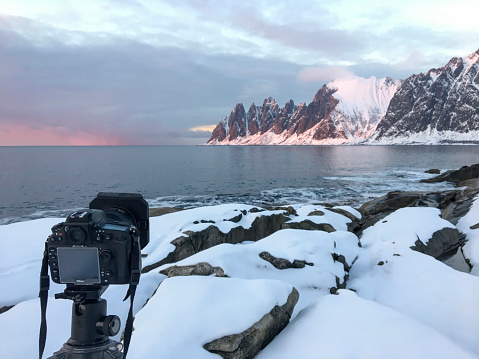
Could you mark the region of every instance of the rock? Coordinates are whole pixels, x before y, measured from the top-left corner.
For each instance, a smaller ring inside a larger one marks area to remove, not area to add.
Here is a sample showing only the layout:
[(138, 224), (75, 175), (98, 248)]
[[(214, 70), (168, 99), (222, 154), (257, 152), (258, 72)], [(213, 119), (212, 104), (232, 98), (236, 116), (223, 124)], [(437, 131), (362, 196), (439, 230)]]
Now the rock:
[(391, 192), (384, 196), (372, 200), (361, 206), (359, 210), (363, 217), (360, 222), (361, 228), (356, 233), (360, 232), (374, 224), (396, 210), (405, 207), (432, 207), (441, 209), (441, 217), (447, 220), (454, 224), (468, 211), (474, 198), (479, 192), (479, 190), (457, 190), (438, 192), (403, 192), (399, 191)]
[(291, 263), (289, 260), (281, 258), (277, 258), (273, 256), (268, 252), (260, 252), (259, 256), (270, 263), (276, 268), (282, 270), (282, 269), (297, 268), (304, 268), (306, 264), (307, 265), (311, 266), (315, 265), (313, 263), (309, 263), (304, 260), (296, 260), (296, 259)]
[(440, 170), (438, 169), (429, 169), (431, 170), (426, 170), (425, 173), (432, 174), (440, 174)]
[(357, 217), (348, 211), (341, 208), (329, 208), (330, 211), (340, 214), (350, 219), (352, 221), (347, 224), (348, 228), (348, 231), (355, 233), (360, 229), (361, 225), (361, 219)]
[(0, 314), (1, 314), (9, 310), (15, 306), (13, 305), (9, 306), (6, 306), (0, 307)]
[(455, 228), (444, 228), (440, 230), (433, 233), (432, 238), (425, 243), (418, 239), (415, 243), (415, 245), (410, 248), (422, 253), (429, 255), (435, 258), (438, 258), (445, 255), (449, 251), (457, 249), (460, 244), (459, 237), (459, 231)]
[(324, 216), (325, 213), (323, 211), (317, 210), (318, 211), (314, 211), (308, 214), (308, 216)]
[(240, 359), (253, 358), (284, 329), (289, 322), (294, 308), (299, 298), (299, 292), (294, 287), (286, 302), (283, 306), (276, 305), (270, 312), (266, 314), (250, 328), (238, 334), (229, 335), (212, 341), (202, 346), (210, 352), (218, 355), (225, 359)]
[(180, 208), (170, 207), (162, 207), (160, 208), (150, 208), (149, 211), (149, 216), (151, 217), (160, 216), (166, 214), (173, 213), (184, 210)]
[(220, 267), (214, 267), (209, 264), (210, 263), (202, 262), (197, 264), (188, 266), (175, 266), (169, 267), (159, 272), (169, 277), (197, 275), (204, 276), (209, 276), (214, 274), (215, 277), (228, 277), (224, 274), (224, 270)]
[(373, 136), (376, 143), (399, 144), (427, 143), (432, 144), (455, 143), (477, 143), (478, 139), (476, 133), (479, 129), (479, 92), (477, 88), (477, 74), (479, 69), (478, 52), (474, 52), (466, 59), (454, 57), (442, 68), (431, 69), (426, 73), (415, 74), (406, 79), (390, 101), (387, 111), (379, 123)]
[(473, 164), (475, 165), (461, 167), (459, 170), (453, 170), (447, 171), (440, 175), (429, 179), (424, 179), (419, 182), (426, 183), (434, 183), (447, 181), (448, 182), (452, 182), (457, 184), (466, 181), (477, 178), (479, 178), (479, 164)]
[(307, 219), (300, 222), (287, 222), (282, 225), (281, 229), (286, 229), (290, 228), (293, 229), (314, 230), (318, 230), (327, 232), (329, 233), (337, 231), (334, 227), (327, 223), (322, 223), (318, 224), (313, 222)]
[(284, 214), (284, 215), (288, 216), (289, 215), (297, 215), (297, 213), (294, 207), (290, 206), (286, 207), (282, 206), (278, 207), (270, 207), (267, 209), (273, 211), (277, 210), (281, 210), (285, 211)]
[(228, 243), (235, 244), (247, 241), (257, 241), (281, 229), (282, 224), (290, 219), (282, 214), (275, 214), (268, 216), (261, 216), (256, 218), (253, 222), (250, 228), (245, 229), (241, 226), (232, 228), (230, 232), (226, 233), (221, 232), (216, 226), (212, 225), (205, 229), (199, 232), (185, 231), (183, 235), (170, 242), (175, 246), (175, 250), (169, 253), (167, 257), (157, 262), (143, 268), (142, 273), (148, 272), (164, 264), (177, 262), (194, 254), (222, 243)]
[(257, 213), (265, 211), (265, 209), (254, 207), (255, 208), (251, 208), (249, 212), (252, 213)]
[(243, 215), (241, 212), (240, 214), (239, 214), (236, 216), (230, 219), (224, 221), (230, 221), (236, 223), (237, 223), (242, 219)]
[(475, 229), (479, 229), (479, 223), (476, 224), (472, 226), (470, 226), (470, 229), (474, 230)]

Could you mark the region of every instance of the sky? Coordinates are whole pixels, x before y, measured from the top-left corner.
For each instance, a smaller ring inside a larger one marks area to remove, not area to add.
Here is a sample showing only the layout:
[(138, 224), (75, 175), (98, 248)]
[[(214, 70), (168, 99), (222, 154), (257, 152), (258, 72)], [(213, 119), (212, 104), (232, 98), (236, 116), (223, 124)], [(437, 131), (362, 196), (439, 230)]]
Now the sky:
[(35, 145), (190, 145), (206, 143), (215, 125), (241, 101), (247, 109), (253, 103), (260, 106), (269, 95), (282, 106), (292, 98), (295, 104), (311, 102), (318, 89), (332, 80), (349, 76), (406, 78), (411, 75), (444, 65), (453, 57), (464, 57), (479, 49), (478, 4), (476, 0), (395, 0), (337, 0), (333, 1), (291, 0), (0, 0), (0, 146)]

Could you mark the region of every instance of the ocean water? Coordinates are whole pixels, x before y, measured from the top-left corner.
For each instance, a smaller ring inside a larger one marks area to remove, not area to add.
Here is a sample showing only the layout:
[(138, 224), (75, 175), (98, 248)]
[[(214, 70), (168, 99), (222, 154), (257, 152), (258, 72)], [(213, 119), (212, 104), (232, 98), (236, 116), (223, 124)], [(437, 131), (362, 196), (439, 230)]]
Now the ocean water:
[(290, 204), (307, 202), (349, 204), (357, 206), (373, 198), (394, 190), (440, 190), (452, 188), (451, 184), (420, 184), (418, 180), (432, 176), (424, 173), (426, 169), (437, 168), (442, 170), (453, 169), (479, 162), (479, 146), (252, 146), (165, 146), (135, 147), (0, 147), (0, 224), (36, 218), (65, 216), (73, 210), (88, 207), (89, 202), (99, 192), (140, 192), (153, 207), (171, 206), (185, 208), (236, 202), (258, 205)]

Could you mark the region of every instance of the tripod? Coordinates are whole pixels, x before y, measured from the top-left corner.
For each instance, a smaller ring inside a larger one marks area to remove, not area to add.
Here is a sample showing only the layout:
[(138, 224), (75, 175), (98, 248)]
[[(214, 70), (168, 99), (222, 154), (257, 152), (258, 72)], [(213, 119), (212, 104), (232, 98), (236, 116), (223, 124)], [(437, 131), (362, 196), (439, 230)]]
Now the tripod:
[(106, 315), (107, 311), (107, 302), (101, 296), (108, 286), (77, 286), (68, 284), (63, 293), (59, 293), (55, 295), (55, 299), (69, 299), (73, 301), (72, 309), (71, 336), (61, 349), (53, 354), (49, 359), (123, 359), (122, 347), (121, 344), (108, 338), (117, 334), (120, 328), (120, 319), (115, 315)]

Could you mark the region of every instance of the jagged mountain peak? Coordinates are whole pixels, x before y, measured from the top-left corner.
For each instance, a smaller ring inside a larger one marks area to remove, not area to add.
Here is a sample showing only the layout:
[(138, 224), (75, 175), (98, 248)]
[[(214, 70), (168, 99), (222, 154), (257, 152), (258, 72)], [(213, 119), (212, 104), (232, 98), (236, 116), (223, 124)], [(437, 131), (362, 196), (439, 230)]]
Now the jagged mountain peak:
[(297, 107), (292, 100), (288, 101), (283, 108), (271, 97), (266, 98), (261, 106), (251, 105), (247, 114), (241, 104), (237, 104), (227, 120), (222, 120), (214, 131), (208, 144), (307, 144), (312, 145), (369, 143), (373, 144), (434, 143), (445, 141), (462, 141), (479, 142), (479, 50), (464, 58), (454, 56), (446, 65), (409, 77), (404, 81), (389, 78), (363, 77), (354, 76), (338, 79), (322, 86), (316, 93), (311, 103), (302, 102)]
[[(364, 140), (375, 128), (379, 120), (385, 112), (390, 99), (399, 86), (400, 82), (389, 78), (379, 79), (372, 77), (368, 79), (354, 76), (348, 78), (334, 81), (321, 87), (318, 91), (309, 105), (303, 102), (299, 106), (295, 105), (293, 100), (287, 101), (282, 109), (272, 97), (265, 98), (262, 106), (251, 105), (247, 114), (237, 105), (228, 118), (228, 129), (223, 122), (217, 125), (224, 128), (215, 130), (208, 143), (219, 144), (294, 144), (298, 141), (302, 144), (326, 143), (332, 139), (334, 143), (353, 143)], [(223, 131), (228, 135), (218, 137)]]

